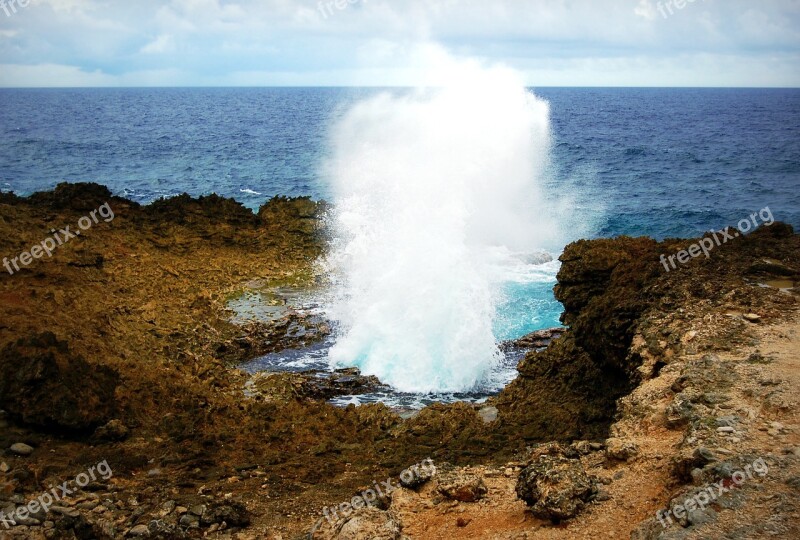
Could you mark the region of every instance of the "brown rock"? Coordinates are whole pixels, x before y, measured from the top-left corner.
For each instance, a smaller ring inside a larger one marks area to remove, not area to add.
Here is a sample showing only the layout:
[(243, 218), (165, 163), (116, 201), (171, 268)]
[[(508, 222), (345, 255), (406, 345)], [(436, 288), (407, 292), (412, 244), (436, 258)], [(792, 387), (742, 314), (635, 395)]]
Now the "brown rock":
[(595, 484), (589, 477), (578, 460), (545, 455), (541, 455), (538, 459), (520, 472), (516, 488), (517, 495), (530, 506), (534, 516), (558, 522), (575, 517), (598, 491)]
[(455, 469), (441, 474), (438, 478), (437, 491), (446, 498), (463, 502), (475, 502), (483, 498), (488, 491), (482, 478), (476, 475), (460, 469)]

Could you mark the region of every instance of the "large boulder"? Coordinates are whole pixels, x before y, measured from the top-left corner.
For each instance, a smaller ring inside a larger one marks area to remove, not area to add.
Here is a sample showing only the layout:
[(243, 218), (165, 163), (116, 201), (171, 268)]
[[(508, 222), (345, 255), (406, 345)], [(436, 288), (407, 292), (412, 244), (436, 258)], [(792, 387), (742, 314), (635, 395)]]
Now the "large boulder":
[(575, 517), (594, 496), (597, 492), (596, 485), (586, 473), (579, 460), (549, 455), (541, 455), (520, 472), (516, 488), (517, 496), (529, 505), (534, 516), (544, 519), (548, 519), (555, 523)]
[(115, 393), (120, 377), (116, 371), (106, 366), (90, 364), (81, 357), (70, 352), (67, 343), (58, 340), (54, 334), (47, 332), (19, 340), (4, 347), (0, 353), (0, 406), (18, 421), (53, 432), (87, 432), (107, 423), (115, 412)]

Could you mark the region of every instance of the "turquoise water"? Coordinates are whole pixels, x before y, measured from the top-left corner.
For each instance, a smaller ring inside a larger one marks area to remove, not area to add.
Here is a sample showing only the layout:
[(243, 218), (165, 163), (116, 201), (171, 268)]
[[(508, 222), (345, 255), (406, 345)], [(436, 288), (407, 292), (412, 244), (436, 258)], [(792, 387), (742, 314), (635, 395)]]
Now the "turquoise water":
[(495, 335), (498, 341), (513, 340), (528, 334), (536, 330), (560, 326), (559, 318), (563, 310), (561, 304), (554, 299), (552, 291), (555, 281), (554, 277), (549, 281), (530, 283), (508, 283), (503, 288), (504, 299), (498, 307), (498, 315), (494, 327)]

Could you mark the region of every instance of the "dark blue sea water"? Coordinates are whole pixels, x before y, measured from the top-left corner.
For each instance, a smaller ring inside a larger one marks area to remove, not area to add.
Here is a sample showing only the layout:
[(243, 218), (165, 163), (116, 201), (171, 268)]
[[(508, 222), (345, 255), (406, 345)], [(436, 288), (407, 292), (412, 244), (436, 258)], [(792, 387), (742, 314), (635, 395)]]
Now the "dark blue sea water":
[[(272, 195), (308, 195), (323, 199), (329, 194), (318, 173), (325, 151), (326, 129), (343, 104), (376, 90), (308, 89), (74, 89), (0, 90), (0, 189), (25, 194), (50, 188), (60, 181), (92, 181), (108, 185), (115, 193), (142, 202), (183, 192), (198, 195), (214, 192), (233, 197), (254, 209)], [(544, 88), (534, 92), (550, 101), (555, 142), (552, 190), (580, 188), (585, 195), (580, 212), (598, 212), (593, 235), (689, 236), (730, 224), (768, 205), (777, 219), (800, 225), (800, 89), (586, 89)]]

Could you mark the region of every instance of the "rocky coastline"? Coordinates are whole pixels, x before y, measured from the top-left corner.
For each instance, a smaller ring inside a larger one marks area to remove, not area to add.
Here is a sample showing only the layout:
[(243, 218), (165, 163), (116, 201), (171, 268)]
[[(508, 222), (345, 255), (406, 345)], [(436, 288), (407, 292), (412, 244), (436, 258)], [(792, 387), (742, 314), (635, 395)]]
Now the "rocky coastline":
[[(273, 320), (236, 322), (227, 306), (231, 298), (256, 288), (315, 287), (314, 262), (325, 250), (324, 205), (307, 199), (274, 198), (254, 213), (230, 198), (180, 196), (143, 206), (115, 196), (98, 184), (61, 184), (54, 190), (24, 198), (0, 193), (0, 256), (14, 257), (107, 202), (115, 215), (0, 281), (0, 510), (15, 523), (0, 520), (0, 538), (416, 539), (661, 538), (759, 538), (800, 536), (800, 428), (797, 406), (800, 377), (800, 236), (780, 221), (737, 239), (673, 272), (665, 272), (658, 257), (687, 248), (694, 240), (631, 238), (582, 240), (565, 247), (555, 293), (564, 308), (563, 327), (502, 346), (530, 350), (518, 365), (518, 378), (484, 404), (436, 404), (407, 417), (380, 404), (336, 408), (327, 399), (376, 387), (381, 382), (348, 370), (321, 379), (318, 373), (277, 373), (254, 378), (237, 367), (256, 356), (313, 343), (329, 329), (290, 310)], [(19, 514), (20, 507), (103, 462), (114, 472), (94, 479), (48, 508)], [(429, 458), (436, 472), (404, 483), (402, 473)], [(710, 486), (722, 486), (707, 504), (686, 505)], [(354, 501), (369, 489), (376, 493), (374, 504), (360, 509)], [(768, 473), (734, 476), (762, 459)], [(397, 477), (397, 487), (379, 497), (375, 485)], [(322, 509), (337, 506), (343, 509), (328, 520)]]

